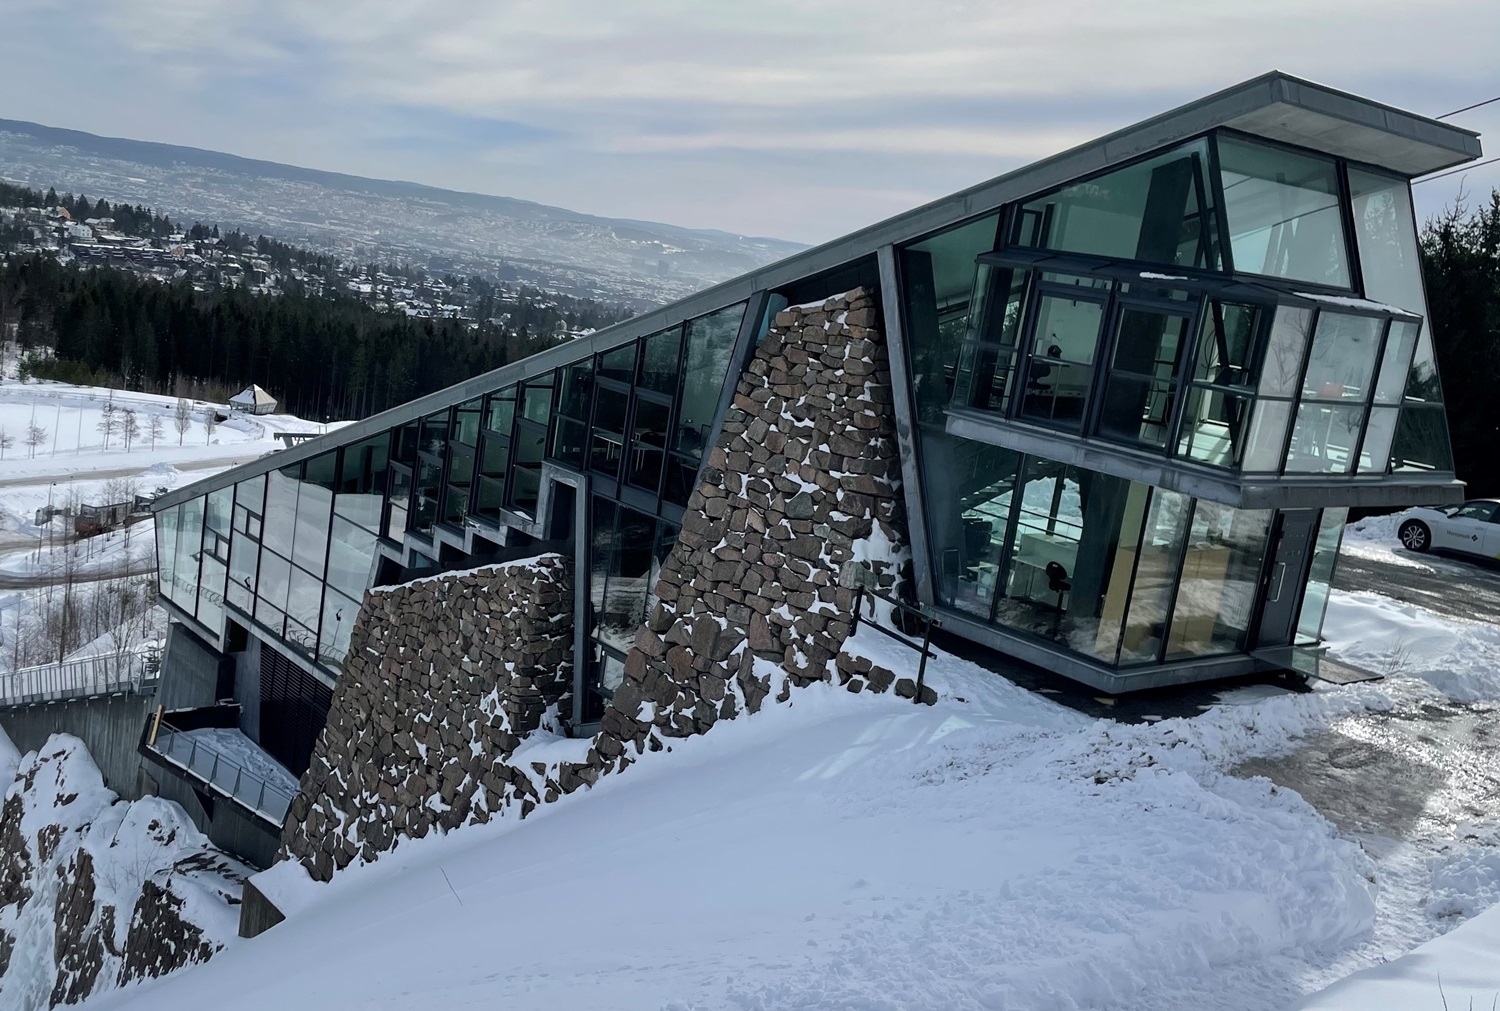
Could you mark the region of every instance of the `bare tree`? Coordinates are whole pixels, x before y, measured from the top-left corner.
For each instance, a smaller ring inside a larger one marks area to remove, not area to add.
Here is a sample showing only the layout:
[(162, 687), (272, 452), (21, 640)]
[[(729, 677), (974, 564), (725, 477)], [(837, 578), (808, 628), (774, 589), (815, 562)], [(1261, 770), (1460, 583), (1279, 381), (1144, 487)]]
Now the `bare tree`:
[(183, 444), (184, 437), (191, 424), (192, 414), (191, 403), (185, 398), (179, 398), (174, 408), (173, 419), (174, 426), (179, 435), (179, 445)]
[(141, 431), (141, 427), (135, 411), (131, 409), (124, 409), (121, 413), (121, 430), (127, 452), (130, 450), (132, 443), (138, 439)]
[(204, 424), (206, 432), (206, 443), (211, 443), (213, 435), (218, 423), (217, 413), (215, 409), (211, 407), (204, 415)]
[[(128, 503), (133, 508), (134, 502), (141, 486), (139, 476), (128, 475), (111, 479), (105, 483), (105, 496), (109, 504)], [(126, 569), (129, 570), (129, 550), (132, 526), (128, 514), (123, 525), (124, 543), (126, 550)]]
[(3, 427), (0, 427), (0, 459), (3, 459), (5, 451), (14, 447), (15, 443), (15, 437), (7, 433)]
[(30, 451), (30, 455), (33, 459), (37, 448), (47, 440), (48, 430), (33, 421), (28, 425), (25, 443)]
[(111, 436), (121, 429), (121, 420), (118, 410), (111, 400), (106, 402), (96, 426), (104, 438), (104, 448), (108, 450)]
[(158, 440), (162, 438), (164, 433), (164, 418), (159, 414), (153, 413), (149, 415), (147, 423), (147, 433), (150, 439), (151, 447), (153, 450)]

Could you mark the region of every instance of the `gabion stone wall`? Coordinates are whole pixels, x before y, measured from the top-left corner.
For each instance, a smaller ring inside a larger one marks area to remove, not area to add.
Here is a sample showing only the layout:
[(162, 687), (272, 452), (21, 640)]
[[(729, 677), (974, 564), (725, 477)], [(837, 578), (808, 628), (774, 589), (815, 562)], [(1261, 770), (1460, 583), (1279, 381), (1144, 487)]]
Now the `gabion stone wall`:
[(449, 829), (474, 821), (484, 822), (506, 797), (513, 770), (505, 761), (524, 735), (539, 728), (548, 708), (570, 699), (572, 680), (572, 615), (571, 560), (552, 554), (525, 560), (432, 577), (368, 592), (352, 630), (348, 662), (335, 690), (328, 719), (283, 830), (282, 854), (300, 859), (322, 881), (357, 857), (369, 860), (392, 847), (399, 836), (422, 837), (434, 828)]
[(850, 689), (916, 695), (915, 683), (846, 650), (858, 585), (894, 590), (907, 552), (889, 372), (874, 293), (858, 289), (823, 303), (781, 311), (737, 384), (735, 399), (686, 511), (682, 532), (654, 587), (658, 601), (627, 657), (626, 674), (591, 741), (579, 741), (570, 760), (513, 762), (507, 757), (572, 675), (563, 643), (572, 632), (566, 561), (555, 556), (370, 592), (354, 629), (348, 665), (283, 837), (283, 850), (321, 880), (355, 858), (369, 860), (406, 837), (483, 820), (512, 804), (520, 817), (609, 773), (622, 771), (640, 754), (790, 695), (792, 689), (824, 680)]

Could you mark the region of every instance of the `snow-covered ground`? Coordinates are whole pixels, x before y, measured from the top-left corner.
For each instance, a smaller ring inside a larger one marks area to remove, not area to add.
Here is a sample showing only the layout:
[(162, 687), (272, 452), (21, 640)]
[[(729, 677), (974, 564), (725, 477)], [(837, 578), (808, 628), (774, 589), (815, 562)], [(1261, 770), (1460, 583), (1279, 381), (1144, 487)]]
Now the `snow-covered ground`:
[(1494, 1009), (1500, 993), (1500, 907), (1494, 907), (1390, 963), (1366, 969), (1320, 992), (1298, 1007), (1300, 1011), (1411, 1011), (1422, 1008), (1479, 1009)]
[[(1445, 620), (1372, 595), (1334, 594), (1329, 621), (1335, 652), (1369, 665), (1384, 642), (1402, 641), (1386, 681), (1293, 694), (1238, 690), (1202, 716), (1130, 725), (1086, 718), (950, 656), (928, 667), (941, 698), (934, 708), (824, 686), (793, 693), (792, 704), (724, 724), (535, 813), (412, 843), (319, 887), (286, 864), (267, 875), (266, 888), (290, 909), (288, 920), (255, 940), (237, 942), (207, 965), (92, 1002), (95, 1008), (447, 1008), (854, 1009), (961, 1008), (1278, 1011), (1348, 974), (1397, 957), (1500, 897), (1498, 839), (1473, 825), (1447, 839), (1373, 847), (1340, 830), (1295, 792), (1234, 770), (1364, 716), (1461, 699), (1500, 700), (1500, 630)], [(910, 666), (894, 645), (861, 636), (857, 645), (878, 661)], [(1428, 1001), (1400, 1007), (1442, 1007), (1435, 989)]]
[[(322, 432), (325, 427), (283, 414), (253, 417), (228, 411), (226, 406), (191, 400), (187, 428), (180, 434), (174, 422), (178, 401), (173, 397), (38, 381), (23, 383), (7, 377), (0, 381), (0, 433), (13, 442), (0, 457), (0, 671), (30, 662), (17, 647), (17, 637), (34, 636), (50, 603), (50, 586), (68, 577), (94, 580), (148, 574), (154, 569), (154, 539), (151, 522), (81, 541), (74, 539), (71, 519), (61, 514), (38, 525), (38, 511), (49, 505), (60, 508), (115, 502), (191, 483), (281, 447), (277, 432)], [(110, 403), (118, 419), (131, 410), (140, 432), (128, 448), (118, 428), (107, 437), (99, 426)], [(33, 424), (46, 431), (36, 447), (27, 446), (27, 432)], [(205, 420), (213, 413), (229, 417), (209, 431)], [(161, 435), (152, 442), (150, 418), (160, 420)]]

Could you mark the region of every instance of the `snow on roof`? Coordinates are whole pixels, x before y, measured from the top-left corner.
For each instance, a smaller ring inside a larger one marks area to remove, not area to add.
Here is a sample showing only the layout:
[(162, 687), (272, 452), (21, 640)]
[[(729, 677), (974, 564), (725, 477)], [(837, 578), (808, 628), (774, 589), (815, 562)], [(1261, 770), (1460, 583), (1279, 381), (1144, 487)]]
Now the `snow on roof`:
[(252, 405), (263, 405), (267, 404), (274, 405), (277, 401), (266, 391), (257, 385), (253, 384), (229, 399), (231, 404)]

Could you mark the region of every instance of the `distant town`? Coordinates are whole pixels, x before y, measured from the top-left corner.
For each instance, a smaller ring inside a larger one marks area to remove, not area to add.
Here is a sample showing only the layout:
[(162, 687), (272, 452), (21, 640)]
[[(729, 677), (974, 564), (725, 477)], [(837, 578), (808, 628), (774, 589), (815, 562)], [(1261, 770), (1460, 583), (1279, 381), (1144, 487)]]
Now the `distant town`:
[[(331, 256), (309, 252), (263, 237), (252, 238), (236, 230), (221, 234), (218, 226), (195, 225), (187, 230), (125, 229), (115, 216), (82, 216), (63, 203), (44, 200), (36, 203), (0, 203), (0, 258), (43, 252), (66, 264), (113, 267), (163, 282), (190, 282), (199, 292), (228, 286), (271, 295), (293, 290), (312, 295), (330, 294), (333, 288), (372, 307), (421, 319), (463, 320), (477, 329), (491, 283), (449, 275), (446, 280), (416, 268), (343, 263)], [(129, 208), (131, 220), (169, 221), (143, 208)], [(510, 320), (502, 311), (487, 320), (501, 326)], [(5, 186), (0, 198), (19, 192), (34, 192)]]

